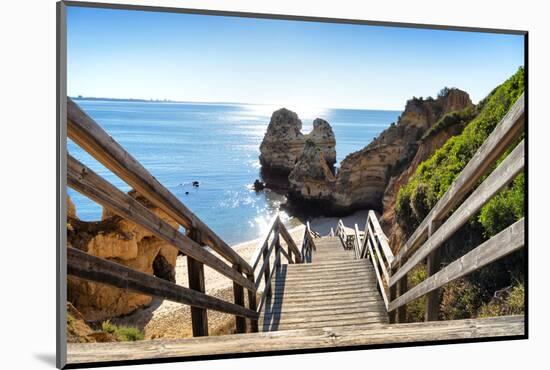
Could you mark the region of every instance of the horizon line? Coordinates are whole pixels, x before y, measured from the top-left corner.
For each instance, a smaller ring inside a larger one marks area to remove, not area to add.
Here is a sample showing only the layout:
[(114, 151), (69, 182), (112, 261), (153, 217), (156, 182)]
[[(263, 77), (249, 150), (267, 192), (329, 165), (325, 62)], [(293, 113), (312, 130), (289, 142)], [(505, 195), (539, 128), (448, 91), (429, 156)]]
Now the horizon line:
[[(148, 103), (161, 103), (184, 104), (210, 104), (212, 105), (217, 104), (262, 105), (274, 105), (272, 106), (280, 105), (282, 109), (290, 104), (266, 103), (249, 102), (227, 101), (204, 101), (164, 99), (152, 98), (147, 99), (145, 98), (126, 98), (104, 97), (100, 97), (77, 95), (76, 96), (66, 95), (73, 100), (86, 100), (109, 101), (141, 102)], [(336, 107), (332, 107), (309, 105), (307, 107), (329, 109), (361, 110), (375, 110), (380, 111), (403, 112), (404, 108), (399, 109), (381, 108)]]

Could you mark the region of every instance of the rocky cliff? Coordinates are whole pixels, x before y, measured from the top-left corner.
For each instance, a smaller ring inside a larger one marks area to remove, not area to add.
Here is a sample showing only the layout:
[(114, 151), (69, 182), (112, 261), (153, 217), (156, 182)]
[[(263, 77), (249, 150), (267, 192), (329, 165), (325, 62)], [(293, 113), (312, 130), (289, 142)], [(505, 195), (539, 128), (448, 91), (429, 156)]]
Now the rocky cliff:
[(404, 243), (406, 236), (396, 221), (395, 208), (398, 193), (400, 188), (405, 185), (416, 171), (419, 165), (434, 154), (436, 150), (445, 144), (450, 137), (460, 134), (468, 122), (476, 115), (476, 110), (467, 108), (450, 115), (445, 116), (439, 123), (446, 122), (440, 129), (434, 130), (434, 126), (420, 139), (418, 150), (406, 168), (399, 174), (390, 178), (389, 182), (384, 192), (382, 200), (383, 206), (383, 213), (380, 219), (381, 226), (390, 237), (389, 245), (396, 248)]
[(318, 200), (330, 200), (332, 190), (334, 186), (335, 177), (326, 160), (325, 154), (319, 145), (309, 138), (305, 143), (305, 147), (301, 156), (288, 177), (290, 189), (290, 196), (297, 198), (308, 198), (312, 197)]
[(313, 130), (308, 134), (301, 133), (302, 123), (297, 114), (285, 108), (281, 108), (273, 113), (265, 135), (260, 147), (260, 161), (262, 168), (262, 176), (266, 184), (271, 187), (286, 187), (288, 176), (293, 169), (303, 153), (306, 140), (310, 139), (317, 144), (323, 154), (328, 166), (332, 169), (336, 160), (336, 152), (335, 148), (336, 144), (335, 136), (329, 123), (324, 120), (317, 118), (313, 123)]
[[(178, 250), (139, 226), (127, 220), (121, 218), (104, 209), (101, 221), (93, 222), (82, 221), (76, 218), (76, 211), (69, 199), (68, 204), (67, 237), (68, 243), (72, 247), (80, 249), (90, 254), (122, 264), (136, 270), (160, 277), (175, 282), (175, 269)], [(96, 321), (130, 313), (138, 308), (149, 304), (152, 300), (150, 296), (129, 292), (125, 290), (69, 276), (68, 281), (68, 299), (88, 321)], [(159, 209), (155, 207), (132, 190), (129, 194), (142, 203), (158, 216), (176, 228), (178, 224)]]
[[(336, 177), (323, 180), (319, 178), (306, 175), (304, 170), (307, 166), (301, 164), (302, 169), (296, 171), (291, 181), (291, 201), (298, 202), (307, 202), (309, 207), (319, 202), (325, 212), (335, 214), (352, 212), (357, 209), (366, 208), (382, 209), (382, 202), (386, 189), (392, 177), (398, 177), (409, 165), (417, 153), (421, 140), (434, 126), (442, 117), (451, 112), (463, 110), (473, 105), (467, 93), (457, 89), (443, 89), (437, 99), (413, 98), (407, 102), (405, 109), (399, 118), (397, 124), (393, 124), (385, 130), (367, 146), (361, 150), (347, 156), (342, 162)], [(313, 163), (309, 166), (318, 166), (318, 157), (312, 156)]]

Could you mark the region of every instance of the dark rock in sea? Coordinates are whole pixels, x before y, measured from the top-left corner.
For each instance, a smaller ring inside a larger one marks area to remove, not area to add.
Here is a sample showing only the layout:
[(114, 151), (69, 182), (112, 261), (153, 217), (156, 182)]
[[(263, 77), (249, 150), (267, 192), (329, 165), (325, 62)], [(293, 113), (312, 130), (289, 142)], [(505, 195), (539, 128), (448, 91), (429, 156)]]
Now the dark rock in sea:
[(186, 190), (185, 195), (189, 195), (189, 192), (187, 191)]
[(199, 182), (197, 181), (193, 181), (192, 184), (193, 187), (199, 187)]
[(255, 191), (259, 191), (264, 190), (265, 186), (265, 184), (264, 182), (259, 180), (260, 179), (256, 179), (253, 185)]

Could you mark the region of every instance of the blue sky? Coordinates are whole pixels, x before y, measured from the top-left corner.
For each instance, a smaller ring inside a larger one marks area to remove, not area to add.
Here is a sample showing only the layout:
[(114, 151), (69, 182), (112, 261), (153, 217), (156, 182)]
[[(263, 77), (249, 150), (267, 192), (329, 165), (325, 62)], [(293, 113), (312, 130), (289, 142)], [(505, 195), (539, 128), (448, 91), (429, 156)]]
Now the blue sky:
[(68, 94), (99, 97), (159, 99), (212, 102), (237, 102), (308, 106), (330, 108), (403, 109), (406, 100), (413, 96), (434, 96), (444, 86), (461, 88), (469, 93), (475, 103), (523, 65), (524, 44), (523, 36), (386, 27), (180, 14), (73, 7), (68, 8)]

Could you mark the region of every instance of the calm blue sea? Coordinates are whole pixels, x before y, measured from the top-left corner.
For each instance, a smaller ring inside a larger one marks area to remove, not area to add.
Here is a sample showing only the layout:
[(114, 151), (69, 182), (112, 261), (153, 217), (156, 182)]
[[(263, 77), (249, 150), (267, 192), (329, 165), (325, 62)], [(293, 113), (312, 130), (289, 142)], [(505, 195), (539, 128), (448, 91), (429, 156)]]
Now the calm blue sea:
[[(229, 244), (233, 244), (259, 237), (265, 229), (268, 221), (284, 199), (271, 192), (254, 192), (251, 186), (255, 179), (259, 178), (259, 147), (271, 115), (280, 106), (222, 103), (210, 104), (76, 100), (77, 104), (94, 119), (116, 140), (139, 161), (161, 182)], [(399, 111), (335, 109), (323, 109), (287, 107), (296, 111), (303, 122), (303, 133), (309, 132), (316, 117), (324, 118), (331, 124), (336, 135), (338, 163), (348, 154), (362, 148), (399, 116)], [(68, 147), (69, 153), (126, 192), (130, 189), (127, 185), (69, 140)], [(76, 205), (78, 217), (84, 220), (100, 220), (102, 207), (70, 189), (69, 194)], [(281, 214), (287, 224), (293, 224), (291, 215)], [(200, 186), (196, 189), (192, 185), (192, 181), (200, 181)]]

